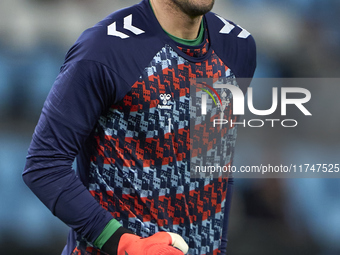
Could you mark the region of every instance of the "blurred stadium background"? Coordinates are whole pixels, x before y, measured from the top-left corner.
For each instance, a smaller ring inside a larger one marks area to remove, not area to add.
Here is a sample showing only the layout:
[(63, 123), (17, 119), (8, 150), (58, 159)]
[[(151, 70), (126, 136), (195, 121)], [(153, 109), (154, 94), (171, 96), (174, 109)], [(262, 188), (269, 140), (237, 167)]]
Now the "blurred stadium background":
[[(57, 74), (66, 52), (82, 31), (117, 9), (134, 4), (137, 0), (1, 0), (0, 5), (0, 220), (0, 253), (6, 255), (29, 254), (36, 255), (45, 254), (56, 255), (61, 253), (67, 237), (68, 228), (51, 214), (23, 183), (21, 176), (29, 143), (44, 100)], [(340, 254), (340, 179), (237, 179), (230, 220), (229, 243), (229, 255), (265, 255), (270, 254), (333, 255)], [(255, 77), (307, 77), (340, 78), (340, 0), (216, 0), (214, 11), (242, 26), (252, 33), (258, 44), (258, 66)], [(273, 164), (292, 163), (296, 160), (307, 163), (339, 163), (340, 147), (339, 101), (340, 86), (335, 86), (325, 91), (321, 85), (312, 96), (311, 108), (315, 111), (326, 108), (329, 113), (315, 120), (316, 124), (293, 133), (272, 129), (268, 132), (263, 129), (239, 128), (235, 165), (269, 162)]]

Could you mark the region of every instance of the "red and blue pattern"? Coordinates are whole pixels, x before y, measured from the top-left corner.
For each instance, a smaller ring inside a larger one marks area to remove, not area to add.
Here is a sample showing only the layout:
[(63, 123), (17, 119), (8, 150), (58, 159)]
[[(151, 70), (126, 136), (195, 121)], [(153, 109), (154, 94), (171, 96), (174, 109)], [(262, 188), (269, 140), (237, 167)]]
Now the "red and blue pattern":
[[(216, 80), (231, 73), (214, 52), (206, 61), (197, 63), (187, 61), (176, 53), (170, 46), (165, 46), (155, 56), (138, 81), (133, 85), (131, 90), (119, 103), (112, 106), (107, 114), (101, 117), (96, 131), (97, 149), (92, 157), (89, 187), (91, 193), (101, 205), (126, 227), (142, 236), (149, 236), (159, 231), (169, 231), (181, 234), (190, 246), (189, 254), (217, 254), (220, 239), (224, 205), (227, 189), (227, 179), (217, 178), (190, 180), (190, 111), (189, 107), (191, 79), (200, 78), (212, 78)], [(195, 50), (195, 56), (206, 53), (207, 42), (201, 50)], [(165, 103), (161, 99), (161, 94), (170, 95)], [(180, 48), (188, 54), (191, 50)], [(161, 107), (165, 105), (170, 107)]]

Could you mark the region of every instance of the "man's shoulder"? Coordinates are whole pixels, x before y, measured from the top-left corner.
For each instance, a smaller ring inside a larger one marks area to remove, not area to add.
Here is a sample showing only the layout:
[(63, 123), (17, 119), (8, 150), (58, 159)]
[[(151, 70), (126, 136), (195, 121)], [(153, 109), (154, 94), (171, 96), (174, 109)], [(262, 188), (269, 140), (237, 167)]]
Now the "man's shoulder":
[(82, 61), (87, 64), (91, 65), (95, 62), (105, 66), (122, 79), (130, 85), (137, 80), (143, 70), (149, 63), (162, 46), (162, 41), (159, 36), (160, 30), (155, 21), (156, 19), (153, 15), (151, 8), (147, 1), (143, 1), (138, 4), (117, 11), (109, 15), (94, 26), (84, 31), (68, 52), (66, 56), (65, 63), (66, 64)]
[(116, 11), (112, 13), (92, 27), (84, 31), (67, 54), (73, 57), (77, 56), (77, 60), (84, 59), (97, 61), (106, 63), (108, 58), (110, 59), (135, 54), (137, 49), (150, 45), (149, 39), (152, 35), (152, 25), (150, 19), (146, 18), (146, 14), (147, 10), (144, 2)]
[(205, 16), (209, 33), (209, 37), (211, 45), (215, 52), (229, 67), (233, 69), (237, 77), (252, 77), (256, 66), (256, 47), (254, 38), (247, 30), (231, 21), (224, 18), (219, 15), (209, 11)]
[[(247, 30), (231, 21), (215, 13), (211, 12), (210, 12), (205, 15), (207, 22), (210, 36), (214, 38), (218, 38), (218, 41), (225, 40), (232, 41), (236, 43), (242, 43), (242, 41), (246, 41), (251, 43), (255, 43), (253, 37), (250, 32), (247, 31)], [(214, 43), (218, 43), (216, 42), (211, 42)]]

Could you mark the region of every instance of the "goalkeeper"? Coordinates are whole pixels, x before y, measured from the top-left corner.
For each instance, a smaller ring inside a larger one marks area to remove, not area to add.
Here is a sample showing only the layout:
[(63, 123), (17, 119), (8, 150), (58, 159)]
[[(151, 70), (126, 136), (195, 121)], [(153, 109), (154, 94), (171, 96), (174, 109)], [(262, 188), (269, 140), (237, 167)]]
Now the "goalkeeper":
[[(113, 13), (82, 34), (68, 52), (59, 74), (46, 100), (29, 148), (23, 179), (30, 188), (51, 211), (71, 228), (63, 255), (108, 254), (113, 255), (226, 254), (228, 219), (232, 190), (232, 179), (220, 178), (190, 179), (190, 125), (189, 98), (190, 80), (198, 78), (210, 78), (216, 80), (244, 77), (252, 77), (255, 69), (255, 45), (252, 36), (244, 29), (211, 12), (215, 0), (144, 0), (138, 4)], [(236, 128), (226, 128), (229, 140), (224, 143), (226, 154), (222, 158), (225, 164), (232, 164)], [(73, 172), (72, 165), (76, 157), (77, 169)], [(225, 110), (231, 112), (231, 103)], [(248, 84), (242, 84), (244, 90)]]

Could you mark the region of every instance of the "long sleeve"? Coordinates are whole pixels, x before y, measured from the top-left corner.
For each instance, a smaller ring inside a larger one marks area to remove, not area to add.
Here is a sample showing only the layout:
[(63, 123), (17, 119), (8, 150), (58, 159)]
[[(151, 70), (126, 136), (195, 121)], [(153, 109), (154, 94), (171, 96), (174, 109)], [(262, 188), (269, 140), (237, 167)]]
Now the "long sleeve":
[(101, 207), (97, 201), (93, 198), (72, 168), (72, 164), (80, 149), (89, 137), (100, 115), (112, 102), (115, 93), (113, 83), (111, 70), (97, 62), (83, 60), (63, 66), (46, 100), (38, 123), (35, 130), (29, 149), (25, 169), (23, 173), (23, 178), (25, 182), (40, 200), (47, 206), (50, 211), (87, 240), (93, 242), (112, 218), (111, 214)]

